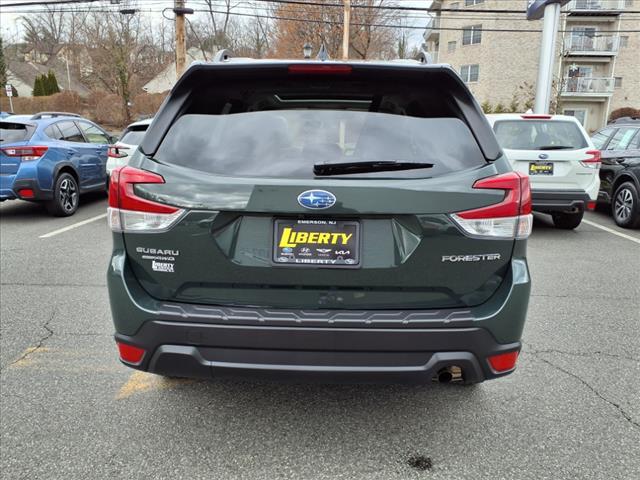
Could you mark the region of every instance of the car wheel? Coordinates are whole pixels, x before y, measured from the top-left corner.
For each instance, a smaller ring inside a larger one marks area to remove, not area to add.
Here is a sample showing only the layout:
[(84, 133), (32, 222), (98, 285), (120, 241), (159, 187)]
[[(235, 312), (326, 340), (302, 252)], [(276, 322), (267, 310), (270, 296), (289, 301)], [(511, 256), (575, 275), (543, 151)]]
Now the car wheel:
[(553, 213), (552, 216), (553, 222), (555, 227), (561, 229), (567, 229), (569, 230), (577, 228), (580, 224), (582, 220), (584, 212), (581, 211), (577, 213)]
[(640, 199), (635, 185), (631, 182), (625, 182), (618, 187), (614, 195), (612, 203), (612, 212), (614, 220), (618, 226), (625, 228), (637, 228), (640, 224)]
[(46, 203), (47, 210), (52, 215), (61, 217), (73, 215), (77, 210), (79, 203), (79, 188), (76, 180), (70, 173), (62, 173), (56, 179), (53, 199)]

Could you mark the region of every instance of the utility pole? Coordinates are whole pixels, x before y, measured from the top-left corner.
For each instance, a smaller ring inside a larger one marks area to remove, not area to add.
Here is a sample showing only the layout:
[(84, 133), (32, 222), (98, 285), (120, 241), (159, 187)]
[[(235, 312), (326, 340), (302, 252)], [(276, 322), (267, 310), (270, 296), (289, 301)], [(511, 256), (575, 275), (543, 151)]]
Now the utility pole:
[(175, 40), (176, 62), (176, 80), (180, 78), (185, 69), (186, 57), (186, 46), (185, 23), (185, 0), (174, 0), (174, 12), (176, 16), (175, 21)]
[(534, 113), (539, 114), (545, 114), (549, 113), (552, 89), (556, 40), (561, 7), (570, 0), (529, 0), (527, 15), (527, 20), (538, 20), (543, 17), (543, 28), (540, 49), (539, 66), (536, 87), (536, 95), (534, 109)]
[(350, 10), (351, 4), (350, 0), (344, 0), (344, 6), (343, 23), (344, 21), (343, 31), (342, 54), (342, 58), (346, 61), (349, 57), (349, 47), (350, 25)]

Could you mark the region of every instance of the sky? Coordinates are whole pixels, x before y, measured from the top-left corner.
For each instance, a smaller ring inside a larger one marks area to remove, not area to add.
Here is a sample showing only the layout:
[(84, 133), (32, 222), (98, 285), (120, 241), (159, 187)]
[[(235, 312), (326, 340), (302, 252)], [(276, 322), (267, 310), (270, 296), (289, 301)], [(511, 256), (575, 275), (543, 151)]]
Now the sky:
[[(0, 0), (0, 34), (7, 43), (18, 41), (22, 34), (22, 30), (19, 19), (21, 15), (28, 15), (25, 11), (42, 9), (42, 6), (8, 7), (3, 8), (4, 4), (31, 2), (35, 0)], [(121, 8), (138, 8), (142, 10), (157, 10), (153, 12), (143, 12), (142, 14), (158, 22), (166, 21), (159, 10), (173, 7), (173, 0), (101, 0), (97, 2), (82, 4), (89, 8), (111, 8), (117, 10)], [(406, 13), (405, 21), (407, 25), (418, 27), (425, 27), (428, 20), (428, 12), (413, 11)], [(244, 1), (238, 0), (239, 4), (235, 11), (246, 14), (257, 12), (264, 14), (263, 7), (248, 0)], [(409, 32), (410, 47), (419, 46), (422, 42), (423, 29), (414, 29)], [(431, 4), (431, 0), (394, 0), (402, 6), (427, 7)], [(186, 0), (186, 6), (193, 9), (203, 8), (202, 0)], [(205, 14), (196, 12), (192, 19)], [(120, 5), (110, 5), (111, 1), (120, 3)], [(172, 12), (168, 11), (166, 16), (171, 16)], [(335, 0), (336, 4), (342, 0)]]

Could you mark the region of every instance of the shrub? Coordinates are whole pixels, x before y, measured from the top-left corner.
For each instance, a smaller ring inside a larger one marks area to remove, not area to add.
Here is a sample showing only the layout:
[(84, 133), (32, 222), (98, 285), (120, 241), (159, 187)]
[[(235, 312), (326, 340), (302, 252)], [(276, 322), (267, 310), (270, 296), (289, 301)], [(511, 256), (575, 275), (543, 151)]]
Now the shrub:
[(498, 103), (495, 107), (494, 109), (494, 113), (507, 113), (507, 109), (505, 107), (502, 103)]
[(484, 101), (481, 105), (481, 107), (483, 111), (485, 114), (489, 114), (492, 113), (492, 106), (490, 102), (488, 101)]
[(624, 107), (611, 111), (609, 118), (609, 123), (619, 118), (626, 117), (636, 117), (640, 116), (640, 110), (632, 107)]

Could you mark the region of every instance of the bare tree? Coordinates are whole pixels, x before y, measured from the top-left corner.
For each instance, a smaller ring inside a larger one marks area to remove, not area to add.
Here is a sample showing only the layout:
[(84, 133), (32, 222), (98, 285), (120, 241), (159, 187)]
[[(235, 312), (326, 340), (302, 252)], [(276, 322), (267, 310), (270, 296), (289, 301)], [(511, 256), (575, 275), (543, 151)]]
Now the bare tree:
[(46, 55), (49, 57), (54, 54), (64, 38), (65, 26), (65, 13), (55, 6), (45, 5), (47, 12), (26, 16), (21, 16), (20, 19), (24, 29), (24, 37), (26, 42), (38, 53)]

